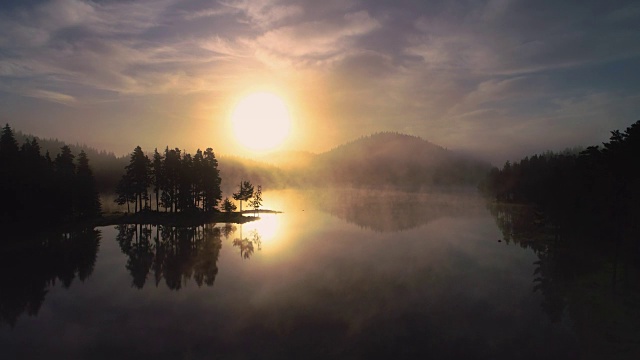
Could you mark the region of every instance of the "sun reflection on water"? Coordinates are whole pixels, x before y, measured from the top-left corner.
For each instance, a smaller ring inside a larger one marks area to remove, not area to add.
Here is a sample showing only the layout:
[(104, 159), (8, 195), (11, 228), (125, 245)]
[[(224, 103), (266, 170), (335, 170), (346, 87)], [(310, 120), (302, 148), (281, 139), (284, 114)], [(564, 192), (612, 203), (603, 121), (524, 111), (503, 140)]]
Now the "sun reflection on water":
[(242, 225), (242, 231), (248, 233), (252, 231), (257, 232), (260, 236), (261, 240), (266, 244), (270, 243), (275, 242), (277, 236), (280, 229), (280, 216), (276, 214), (260, 214), (260, 219), (255, 221), (250, 222)]
[(267, 253), (272, 253), (282, 246), (282, 235), (281, 217), (277, 214), (260, 214), (260, 219), (240, 225), (237, 225), (237, 230), (234, 235), (237, 245), (248, 242), (251, 242), (252, 247), (260, 251)]
[[(262, 212), (257, 214), (259, 219), (242, 224), (220, 224), (223, 233), (228, 232), (225, 236), (245, 260), (256, 256), (268, 261), (279, 259), (288, 254), (293, 241), (297, 236), (300, 229), (297, 225), (301, 222), (301, 215), (309, 214), (304, 212), (306, 202), (299, 192), (288, 190), (278, 190), (274, 191), (265, 191), (263, 209), (283, 212), (277, 213)], [(248, 212), (244, 215), (250, 218), (254, 216), (254, 212)], [(309, 227), (305, 227), (306, 232), (312, 231)]]

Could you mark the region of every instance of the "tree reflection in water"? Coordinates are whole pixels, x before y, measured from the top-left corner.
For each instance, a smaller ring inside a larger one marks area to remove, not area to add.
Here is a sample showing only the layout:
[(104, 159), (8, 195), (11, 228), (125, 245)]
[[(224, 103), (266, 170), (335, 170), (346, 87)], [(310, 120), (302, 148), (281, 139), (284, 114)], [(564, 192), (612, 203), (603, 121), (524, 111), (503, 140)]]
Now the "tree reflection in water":
[[(256, 230), (252, 230), (247, 238), (242, 238), (242, 235), (240, 237), (233, 240), (233, 246), (240, 248), (240, 256), (244, 259), (248, 259), (254, 254), (254, 249), (261, 250), (261, 245), (262, 243), (260, 234)], [(243, 234), (241, 230), (240, 234)]]
[[(541, 307), (552, 322), (565, 322), (570, 323), (589, 357), (598, 358), (622, 358), (640, 352), (640, 264), (637, 251), (623, 251), (618, 241), (594, 241), (583, 230), (557, 226), (542, 214), (527, 206), (499, 204), (491, 204), (489, 208), (503, 234), (505, 243), (532, 249), (537, 256), (533, 277), (533, 290), (541, 293), (543, 297)], [(615, 236), (616, 231), (612, 231), (611, 237)], [(591, 237), (600, 236), (594, 233)]]
[(222, 229), (222, 235), (226, 238), (224, 239), (229, 239), (229, 237), (233, 234), (234, 234), (237, 229), (237, 227), (231, 223), (226, 223)]
[(167, 287), (173, 290), (178, 290), (193, 278), (199, 287), (203, 285), (212, 286), (218, 273), (217, 262), (222, 245), (221, 240), (221, 229), (210, 224), (194, 227), (179, 227), (129, 224), (117, 226), (118, 233), (117, 238), (121, 250), (128, 258), (126, 267), (132, 277), (132, 285), (137, 288), (143, 288), (151, 270), (157, 287), (164, 277)]
[(96, 260), (101, 234), (99, 230), (93, 229), (82, 229), (73, 232), (32, 235), (9, 235), (11, 241), (7, 241), (0, 251), (0, 323), (7, 323), (13, 328), (21, 314), (25, 312), (31, 316), (37, 315), (46, 295), (51, 287), (55, 286), (57, 279), (64, 288), (69, 288), (76, 277), (81, 281), (85, 280), (92, 274)]

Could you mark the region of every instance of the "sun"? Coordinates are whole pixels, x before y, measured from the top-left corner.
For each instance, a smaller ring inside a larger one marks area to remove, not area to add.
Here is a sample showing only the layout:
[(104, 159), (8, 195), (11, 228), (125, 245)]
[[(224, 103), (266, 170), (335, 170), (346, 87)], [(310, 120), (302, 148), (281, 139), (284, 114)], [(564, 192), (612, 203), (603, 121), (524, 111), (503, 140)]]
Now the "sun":
[(265, 92), (255, 92), (241, 99), (236, 105), (232, 113), (231, 118), (232, 127), (235, 138), (239, 143), (250, 150), (257, 151), (261, 151), (272, 150), (280, 146), (289, 136), (291, 125), (291, 117), (288, 108), (282, 99), (273, 93)]

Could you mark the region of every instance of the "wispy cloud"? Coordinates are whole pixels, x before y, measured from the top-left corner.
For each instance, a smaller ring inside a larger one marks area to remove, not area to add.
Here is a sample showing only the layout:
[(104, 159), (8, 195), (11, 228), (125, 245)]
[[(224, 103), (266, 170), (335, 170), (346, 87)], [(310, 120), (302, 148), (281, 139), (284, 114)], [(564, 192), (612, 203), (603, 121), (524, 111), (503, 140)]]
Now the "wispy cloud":
[(72, 96), (65, 94), (57, 92), (38, 89), (33, 89), (22, 92), (24, 95), (32, 97), (46, 100), (67, 105), (72, 105), (77, 103), (77, 99)]
[[(289, 62), (295, 64), (296, 60), (305, 62), (314, 61), (322, 61), (339, 57), (354, 49), (357, 37), (364, 35), (378, 28), (380, 24), (365, 11), (346, 14), (342, 17), (331, 22), (325, 21), (319, 21), (307, 22), (295, 25), (282, 27), (266, 32), (249, 43), (256, 49), (258, 54), (267, 54), (271, 56), (289, 60)], [(269, 59), (261, 56), (262, 60)]]

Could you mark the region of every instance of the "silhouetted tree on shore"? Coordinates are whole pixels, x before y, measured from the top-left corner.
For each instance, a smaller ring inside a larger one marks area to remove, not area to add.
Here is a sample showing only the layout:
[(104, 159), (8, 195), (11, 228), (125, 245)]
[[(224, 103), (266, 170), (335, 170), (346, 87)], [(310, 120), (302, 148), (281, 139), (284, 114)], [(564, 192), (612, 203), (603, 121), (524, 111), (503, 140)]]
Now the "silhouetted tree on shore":
[(619, 241), (623, 239), (637, 243), (638, 228), (635, 224), (640, 217), (640, 162), (638, 158), (640, 151), (640, 120), (623, 131), (612, 131), (609, 142), (603, 143), (603, 148), (592, 146), (579, 153), (547, 153), (525, 158), (512, 164), (508, 162), (500, 169), (494, 168), (482, 184), (482, 189), (498, 201), (530, 203), (538, 207), (559, 227), (579, 224), (589, 232), (600, 234), (602, 239), (609, 241)]
[(3, 129), (0, 138), (0, 195), (2, 199), (2, 218), (15, 218), (16, 210), (21, 211), (15, 208), (20, 205), (17, 191), (19, 177), (18, 175), (19, 153), (19, 148), (12, 130), (7, 123)]
[(234, 200), (240, 201), (240, 212), (242, 212), (242, 201), (247, 201), (252, 197), (254, 192), (254, 188), (252, 184), (248, 181), (242, 181), (239, 186), (238, 192), (237, 192), (232, 195)]
[(236, 210), (237, 208), (235, 204), (229, 200), (228, 196), (227, 198), (224, 199), (222, 207), (225, 212), (230, 213)]
[(203, 209), (206, 211), (211, 211), (216, 207), (221, 199), (222, 194), (220, 189), (221, 183), (221, 179), (219, 175), (218, 162), (215, 156), (212, 148), (207, 148), (204, 153), (202, 162), (201, 172), (199, 177), (202, 183), (201, 187), (203, 198)]
[(171, 212), (185, 211), (199, 209), (205, 211), (214, 211), (222, 197), (220, 189), (221, 181), (217, 167), (218, 163), (212, 149), (208, 148), (204, 153), (198, 148), (195, 156), (177, 149), (165, 148), (164, 157), (155, 149), (152, 162), (138, 145), (130, 155), (130, 162), (116, 190), (118, 196), (115, 201), (121, 205), (132, 202), (136, 203), (135, 210), (143, 209), (143, 199), (146, 206), (149, 195), (149, 188), (153, 187), (157, 212), (161, 205), (166, 211)]
[(155, 195), (156, 207), (156, 211), (159, 211), (159, 205), (160, 197), (159, 199), (160, 190), (164, 185), (164, 173), (163, 162), (164, 158), (160, 154), (156, 148), (154, 151), (153, 159), (151, 165), (151, 182), (154, 188), (153, 189)]
[(37, 218), (37, 224), (45, 225), (82, 218), (86, 219), (100, 215), (101, 208), (95, 184), (95, 180), (89, 164), (89, 159), (83, 151), (76, 160), (68, 146), (63, 146), (53, 161), (48, 152), (42, 157), (37, 138), (26, 139), (24, 144), (19, 148), (12, 129), (8, 124), (3, 128), (0, 138), (0, 194), (2, 201), (0, 212), (0, 221), (9, 223), (17, 221), (22, 222), (34, 219), (34, 215), (47, 214)]
[(151, 168), (151, 163), (148, 157), (145, 155), (140, 146), (137, 146), (130, 155), (130, 162), (126, 167), (126, 172), (123, 176), (121, 181), (122, 183), (121, 188), (125, 189), (127, 198), (133, 196), (135, 204), (135, 211), (137, 212), (143, 209), (143, 200), (147, 201), (148, 195), (148, 189), (151, 184), (151, 176), (150, 172)]
[(250, 206), (254, 208), (254, 216), (256, 216), (258, 210), (262, 205), (262, 200), (263, 202), (262, 196), (262, 192), (261, 187), (259, 184), (257, 190), (255, 193), (250, 203)]

